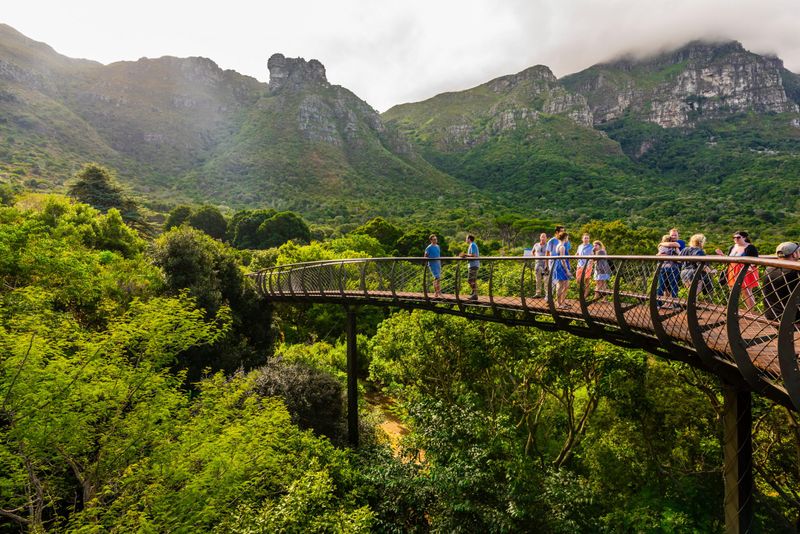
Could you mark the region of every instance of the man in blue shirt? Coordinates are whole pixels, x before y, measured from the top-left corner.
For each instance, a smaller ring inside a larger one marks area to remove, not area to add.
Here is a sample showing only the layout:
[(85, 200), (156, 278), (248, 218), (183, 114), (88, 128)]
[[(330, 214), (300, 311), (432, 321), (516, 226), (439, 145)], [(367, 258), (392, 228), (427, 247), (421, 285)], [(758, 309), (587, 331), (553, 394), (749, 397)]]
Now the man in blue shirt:
[(441, 265), (441, 261), (437, 259), (441, 257), (441, 252), (438, 243), (437, 235), (433, 234), (429, 236), (430, 243), (426, 248), (424, 252), (424, 257), (429, 258), (428, 265), (433, 278), (433, 284), (435, 292), (434, 296), (438, 298), (442, 296), (440, 289)]
[(678, 243), (679, 247), (679, 251), (682, 251), (686, 246), (686, 244), (684, 240), (679, 239), (679, 234), (677, 228), (672, 228), (669, 232), (670, 237), (672, 241)]
[[(480, 264), (480, 261), (476, 259), (471, 259), (468, 263), (468, 280), (472, 293), (468, 300), (478, 300), (477, 289), (477, 276)], [(475, 237), (470, 233), (466, 238), (466, 242), (468, 246), (467, 252), (461, 254), (461, 257), (478, 258), (479, 256), (479, 250), (477, 245), (475, 242)]]

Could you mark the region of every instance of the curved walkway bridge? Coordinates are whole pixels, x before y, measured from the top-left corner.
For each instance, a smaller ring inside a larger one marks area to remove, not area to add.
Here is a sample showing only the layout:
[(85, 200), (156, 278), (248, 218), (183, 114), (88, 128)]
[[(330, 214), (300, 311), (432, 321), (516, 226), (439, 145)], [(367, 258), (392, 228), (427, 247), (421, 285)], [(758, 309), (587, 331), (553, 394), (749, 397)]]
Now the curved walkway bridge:
[[(726, 480), (732, 480), (726, 510), (726, 523), (731, 527), (729, 506), (736, 510), (736, 531), (748, 532), (752, 519), (752, 493), (750, 419), (751, 391), (793, 410), (800, 410), (800, 371), (797, 358), (800, 351), (800, 284), (796, 283), (800, 263), (767, 258), (691, 257), (605, 256), (612, 274), (606, 283), (595, 281), (596, 261), (572, 256), (541, 260), (525, 257), (480, 257), (476, 300), (470, 299), (467, 258), (441, 258), (441, 296), (435, 296), (431, 273), (425, 258), (380, 258), (335, 260), (286, 265), (263, 270), (254, 275), (259, 293), (270, 301), (337, 303), (348, 306), (348, 372), (352, 383), (348, 389), (352, 436), (357, 443), (355, 371), (355, 306), (364, 305), (423, 309), (512, 325), (527, 325), (549, 330), (559, 330), (647, 351), (658, 356), (681, 361), (717, 375), (723, 382), (729, 414), (726, 430)], [(569, 281), (565, 299), (560, 306), (552, 274), (565, 267), (573, 276), (581, 266), (583, 275)], [(783, 269), (776, 277), (773, 269)]]

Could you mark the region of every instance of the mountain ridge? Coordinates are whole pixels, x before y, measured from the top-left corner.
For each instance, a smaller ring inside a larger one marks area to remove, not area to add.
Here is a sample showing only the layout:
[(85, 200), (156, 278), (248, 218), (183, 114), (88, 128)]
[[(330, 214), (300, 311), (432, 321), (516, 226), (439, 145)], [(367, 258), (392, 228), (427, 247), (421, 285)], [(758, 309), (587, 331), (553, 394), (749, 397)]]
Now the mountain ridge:
[[(737, 42), (711, 44), (699, 41), (646, 59), (619, 58), (558, 79), (546, 65), (536, 65), (465, 90), (442, 93), (424, 101), (396, 105), (381, 115), (349, 89), (328, 83), (324, 64), (277, 54), (268, 59), (269, 83), (222, 68), (208, 58), (167, 56), (103, 64), (70, 59), (6, 26), (0, 26), (0, 153), (0, 181), (57, 190), (84, 161), (95, 160), (118, 169), (120, 178), (154, 203), (211, 202), (220, 206), (297, 209), (313, 219), (354, 221), (381, 214), (403, 217), (456, 205), (529, 211), (566, 220), (619, 217), (646, 220), (683, 213), (696, 219), (703, 215), (673, 203), (691, 204), (692, 185), (722, 184), (733, 191), (749, 173), (762, 179), (766, 168), (794, 169), (799, 128), (800, 77), (786, 70), (779, 58), (749, 53)], [(714, 152), (715, 139), (728, 139), (741, 168), (729, 169), (724, 157)], [(724, 202), (724, 213), (757, 216)], [(691, 138), (688, 156), (674, 152)]]

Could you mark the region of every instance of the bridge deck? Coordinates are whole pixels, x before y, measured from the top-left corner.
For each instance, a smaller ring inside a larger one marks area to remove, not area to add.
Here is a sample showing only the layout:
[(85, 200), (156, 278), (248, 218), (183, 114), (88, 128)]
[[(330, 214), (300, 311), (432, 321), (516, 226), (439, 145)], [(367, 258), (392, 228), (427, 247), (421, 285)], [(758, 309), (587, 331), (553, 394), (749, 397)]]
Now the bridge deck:
[[(549, 316), (551, 312), (547, 298), (528, 298), (512, 297), (502, 297), (478, 296), (478, 300), (471, 300), (444, 292), (442, 297), (435, 297), (423, 293), (371, 290), (366, 293), (362, 291), (325, 291), (308, 293), (309, 299), (315, 296), (349, 300), (366, 297), (396, 301), (426, 303), (434, 305), (466, 306), (487, 308), (498, 307), (503, 309)], [(778, 322), (765, 320), (762, 316), (742, 314), (740, 321), (742, 335), (748, 347), (756, 349), (753, 363), (762, 370), (778, 374), (780, 370), (778, 358)], [(723, 354), (730, 350), (726, 322), (719, 319), (725, 317), (726, 307), (711, 304), (701, 307), (698, 312), (700, 322), (710, 326), (703, 331), (709, 348)], [(685, 307), (675, 303), (675, 308), (665, 309), (662, 318), (663, 326), (673, 340), (691, 347), (692, 343)], [(624, 312), (625, 321), (628, 326), (646, 335), (652, 335), (654, 329), (648, 303), (644, 302), (626, 308)], [(587, 304), (589, 313), (595, 322), (619, 327), (612, 303), (606, 300), (594, 300)], [(584, 320), (579, 299), (566, 299), (564, 308), (558, 309), (557, 313), (565, 319)], [(800, 330), (795, 335), (795, 342), (800, 344)], [(636, 296), (643, 301), (645, 296)]]
[[(468, 300), (467, 263), (456, 258), (442, 259), (441, 297), (434, 299), (431, 275), (423, 258), (376, 258), (324, 261), (274, 267), (254, 275), (259, 292), (266, 298), (278, 301), (332, 302), (417, 308), (512, 324), (525, 324), (608, 340), (626, 346), (636, 346), (660, 356), (681, 360), (717, 374), (723, 381), (734, 386), (748, 388), (792, 408), (800, 407), (800, 366), (798, 362), (800, 331), (796, 311), (800, 298), (800, 285), (782, 287), (784, 304), (776, 313), (763, 284), (751, 289), (741, 287), (747, 273), (755, 269), (763, 281), (763, 268), (777, 266), (800, 270), (800, 265), (757, 258), (671, 257), (672, 267), (663, 267), (665, 261), (656, 257), (632, 257), (608, 256), (615, 268), (610, 280), (602, 285), (590, 277), (569, 281), (565, 305), (558, 309), (552, 300), (536, 297), (534, 290), (553, 286), (553, 279), (534, 280), (536, 262), (526, 258), (483, 258), (478, 277), (478, 300)], [(676, 265), (690, 265), (693, 274), (690, 280), (664, 273), (681, 271)], [(544, 261), (568, 263), (573, 273), (579, 257)]]

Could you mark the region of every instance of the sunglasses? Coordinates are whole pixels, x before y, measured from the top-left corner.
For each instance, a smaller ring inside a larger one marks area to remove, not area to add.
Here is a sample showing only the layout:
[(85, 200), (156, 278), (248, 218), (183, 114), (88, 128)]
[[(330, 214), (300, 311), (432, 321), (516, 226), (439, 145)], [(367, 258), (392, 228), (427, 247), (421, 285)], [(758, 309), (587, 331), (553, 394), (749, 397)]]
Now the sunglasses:
[(742, 238), (742, 236), (740, 235), (733, 235), (733, 238), (736, 239)]

